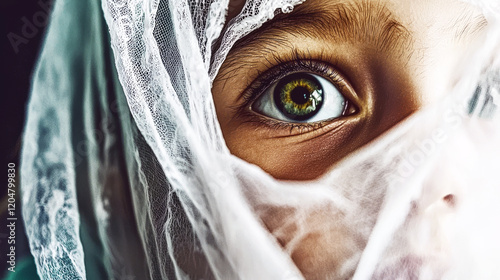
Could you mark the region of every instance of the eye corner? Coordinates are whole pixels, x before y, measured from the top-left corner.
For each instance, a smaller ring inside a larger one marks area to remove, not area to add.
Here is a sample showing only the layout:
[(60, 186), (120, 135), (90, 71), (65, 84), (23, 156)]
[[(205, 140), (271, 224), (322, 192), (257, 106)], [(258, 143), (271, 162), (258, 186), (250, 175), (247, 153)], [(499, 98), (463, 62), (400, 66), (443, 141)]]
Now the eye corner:
[(359, 107), (354, 104), (354, 102), (349, 99), (346, 98), (346, 102), (344, 110), (342, 114), (342, 117), (347, 117), (355, 115), (359, 113), (360, 111)]

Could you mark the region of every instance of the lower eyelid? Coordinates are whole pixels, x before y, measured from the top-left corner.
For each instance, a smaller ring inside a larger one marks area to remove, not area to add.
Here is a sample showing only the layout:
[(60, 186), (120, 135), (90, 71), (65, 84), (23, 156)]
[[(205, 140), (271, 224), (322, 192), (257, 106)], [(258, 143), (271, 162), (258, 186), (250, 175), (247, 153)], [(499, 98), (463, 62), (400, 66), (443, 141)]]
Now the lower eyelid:
[(251, 125), (255, 127), (256, 132), (263, 133), (269, 136), (264, 138), (270, 138), (293, 137), (300, 136), (308, 138), (311, 137), (317, 137), (316, 133), (322, 133), (320, 134), (328, 133), (333, 129), (337, 130), (341, 129), (347, 123), (351, 122), (355, 116), (348, 116), (336, 118), (335, 119), (312, 123), (296, 123), (280, 121), (260, 114), (254, 111), (248, 111), (240, 115), (244, 120), (241, 124), (247, 125)]

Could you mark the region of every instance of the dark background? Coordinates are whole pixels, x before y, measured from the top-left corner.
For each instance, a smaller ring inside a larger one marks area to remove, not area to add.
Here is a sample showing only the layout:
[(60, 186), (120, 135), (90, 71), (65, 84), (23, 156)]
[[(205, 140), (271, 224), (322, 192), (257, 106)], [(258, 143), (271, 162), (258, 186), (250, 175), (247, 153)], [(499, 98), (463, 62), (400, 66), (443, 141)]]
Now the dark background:
[[(7, 240), (8, 235), (7, 220), (7, 163), (16, 163), (16, 216), (18, 220), (16, 224), (16, 267), (20, 258), (29, 256), (26, 238), (22, 226), (19, 190), (19, 155), (21, 144), (21, 139), (25, 118), (25, 111), (31, 84), (32, 73), (45, 33), (45, 27), (49, 22), (43, 20), (45, 14), (48, 20), (47, 7), (52, 5), (53, 0), (1, 0), (0, 5), (1, 50), (1, 68), (0, 72), (1, 82), (1, 125), (0, 138), (1, 148), (0, 153), (2, 160), (0, 181), (2, 180), (0, 191), (0, 261), (0, 279), (4, 276), (7, 267), (6, 260), (8, 251)], [(16, 51), (12, 39), (18, 43)], [(30, 27), (23, 27), (30, 24)]]

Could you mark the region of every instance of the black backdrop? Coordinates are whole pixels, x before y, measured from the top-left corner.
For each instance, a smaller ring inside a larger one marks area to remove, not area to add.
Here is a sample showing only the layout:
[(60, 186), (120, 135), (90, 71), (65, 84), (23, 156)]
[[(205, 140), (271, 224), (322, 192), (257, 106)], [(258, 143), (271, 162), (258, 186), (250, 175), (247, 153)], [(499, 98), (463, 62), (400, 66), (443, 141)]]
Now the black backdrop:
[(16, 224), (16, 260), (29, 255), (26, 239), (22, 225), (19, 192), (19, 151), (21, 144), (21, 137), (25, 120), (25, 109), (30, 89), (32, 72), (45, 34), (45, 29), (53, 0), (1, 0), (0, 5), (0, 25), (2, 38), (0, 51), (1, 103), (0, 118), (1, 122), (0, 141), (1, 145), (0, 154), (2, 158), (2, 165), (0, 169), (0, 175), (1, 184), (0, 195), (1, 199), (0, 206), (0, 279), (4, 276), (7, 266), (6, 260), (8, 251), (7, 240), (8, 235), (7, 220), (7, 163), (16, 163), (16, 216), (18, 220)]

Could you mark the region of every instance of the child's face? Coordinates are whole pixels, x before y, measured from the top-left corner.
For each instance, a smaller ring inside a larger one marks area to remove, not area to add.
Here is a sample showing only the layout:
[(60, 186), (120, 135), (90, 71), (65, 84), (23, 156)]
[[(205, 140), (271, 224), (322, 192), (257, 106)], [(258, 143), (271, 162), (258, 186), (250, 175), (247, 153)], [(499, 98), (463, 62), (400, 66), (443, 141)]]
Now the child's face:
[(478, 11), (470, 5), (454, 0), (308, 0), (303, 4), (297, 6), (292, 13), (280, 15), (239, 42), (231, 51), (214, 82), (213, 93), (218, 116), (227, 145), (233, 154), (262, 168), (276, 178), (302, 180), (317, 178), (338, 161), (375, 138), (423, 106), (436, 100), (450, 86), (452, 71), (457, 62), (485, 26), (485, 20)]
[[(218, 116), (227, 145), (233, 154), (260, 167), (275, 177), (282, 179), (303, 180), (316, 178), (332, 167), (335, 163), (369, 142), (423, 106), (436, 101), (452, 84), (453, 69), (487, 24), (480, 12), (470, 5), (454, 0), (308, 0), (303, 4), (297, 6), (292, 13), (280, 15), (236, 44), (227, 58), (214, 82), (213, 93)], [(291, 257), (307, 279), (324, 279), (339, 275), (340, 264), (353, 254), (357, 240), (343, 227), (332, 221), (332, 217), (316, 216), (306, 218), (311, 227), (319, 223), (330, 231), (307, 235), (290, 250)], [(273, 234), (281, 225), (280, 217), (288, 215), (285, 209), (276, 209), (271, 215), (260, 217)], [(294, 237), (294, 233), (286, 233), (276, 237), (286, 249)]]

